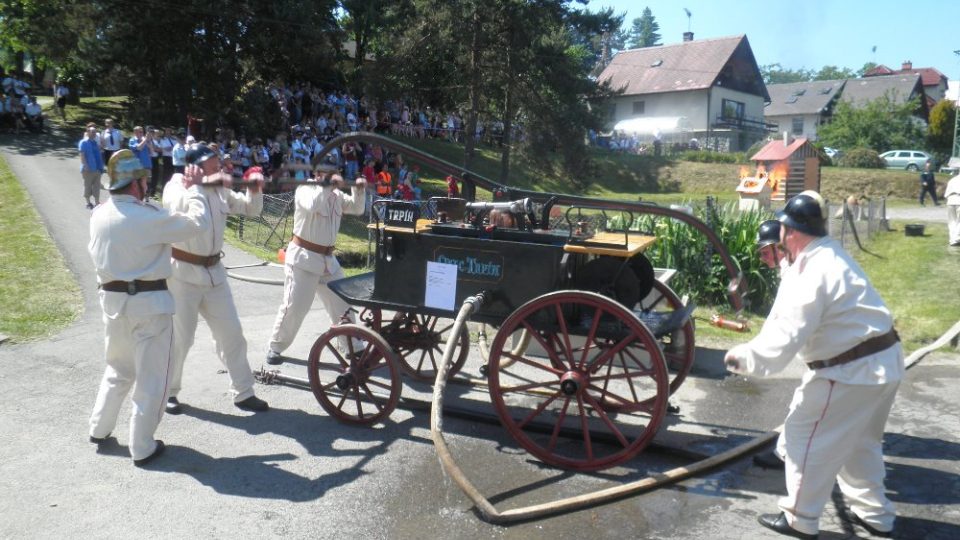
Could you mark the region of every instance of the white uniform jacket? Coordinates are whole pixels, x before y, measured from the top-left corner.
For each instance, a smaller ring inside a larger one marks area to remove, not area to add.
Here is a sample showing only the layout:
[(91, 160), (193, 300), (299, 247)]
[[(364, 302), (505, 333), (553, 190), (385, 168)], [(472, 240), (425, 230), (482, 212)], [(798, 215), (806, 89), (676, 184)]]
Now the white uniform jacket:
[[(209, 215), (205, 211), (203, 200), (196, 188), (190, 188), (184, 197), (183, 214), (176, 214), (141, 201), (130, 195), (112, 195), (107, 202), (97, 207), (91, 215), (89, 252), (94, 262), (99, 282), (168, 279), (171, 275), (171, 243), (185, 240), (210, 229)], [(168, 291), (149, 291), (131, 295), (124, 292), (100, 291), (100, 300), (105, 316), (113, 320), (126, 314), (139, 316), (174, 313), (174, 302)]]
[(960, 173), (949, 180), (945, 189), (944, 196), (946, 200), (946, 204), (954, 206), (960, 206)]
[[(240, 193), (222, 186), (202, 186), (198, 186), (202, 201), (207, 205), (210, 215), (211, 227), (206, 233), (173, 244), (176, 248), (196, 255), (205, 256), (217, 255), (222, 251), (227, 217), (230, 214), (252, 216), (260, 215), (263, 205), (263, 196), (261, 192), (252, 193)], [(172, 260), (174, 275), (179, 280), (196, 285), (215, 286), (227, 281), (226, 272), (222, 264), (206, 267), (177, 260)], [(171, 211), (184, 212), (191, 202), (193, 195), (183, 185), (183, 175), (178, 173), (173, 175), (170, 181), (165, 186), (163, 194), (163, 205)]]
[[(850, 349), (867, 339), (887, 333), (894, 325), (890, 312), (859, 266), (837, 242), (829, 237), (823, 237), (809, 243), (794, 263), (783, 271), (781, 284), (771, 312), (757, 336), (747, 343), (736, 346), (729, 353), (740, 361), (738, 372), (745, 374), (769, 375), (781, 371), (794, 357), (804, 362), (829, 359)], [(807, 372), (804, 379), (823, 378), (854, 385), (879, 385), (901, 380), (904, 372), (901, 346), (893, 346), (887, 349), (848, 363)]]
[[(343, 213), (359, 215), (364, 211), (364, 200), (363, 191), (352, 185), (350, 195), (331, 186), (309, 185), (298, 187), (296, 191), (293, 234), (313, 243), (325, 246), (334, 246)], [(291, 242), (288, 246), (285, 256), (285, 263), (321, 275), (334, 272), (336, 267), (331, 267), (327, 261), (328, 257), (303, 248)]]

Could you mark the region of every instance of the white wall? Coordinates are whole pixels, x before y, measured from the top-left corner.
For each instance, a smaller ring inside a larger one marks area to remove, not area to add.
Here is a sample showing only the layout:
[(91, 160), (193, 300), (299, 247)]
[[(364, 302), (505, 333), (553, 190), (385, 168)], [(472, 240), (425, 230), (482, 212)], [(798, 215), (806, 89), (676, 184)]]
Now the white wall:
[[(812, 114), (808, 115), (798, 115), (768, 116), (764, 119), (770, 123), (778, 124), (779, 128), (776, 132), (782, 135), (784, 131), (790, 132), (792, 137), (805, 137), (815, 141), (818, 137), (817, 132), (820, 120), (819, 115)], [(793, 118), (802, 116), (804, 120), (803, 134), (794, 134), (792, 130), (793, 126), (792, 122)]]
[(670, 117), (681, 116), (686, 117), (688, 127), (693, 130), (705, 130), (707, 123), (706, 114), (707, 90), (621, 96), (614, 98), (614, 111), (613, 118), (609, 125), (612, 126), (619, 121), (636, 117), (633, 113), (633, 102), (640, 101), (645, 102), (643, 117)]

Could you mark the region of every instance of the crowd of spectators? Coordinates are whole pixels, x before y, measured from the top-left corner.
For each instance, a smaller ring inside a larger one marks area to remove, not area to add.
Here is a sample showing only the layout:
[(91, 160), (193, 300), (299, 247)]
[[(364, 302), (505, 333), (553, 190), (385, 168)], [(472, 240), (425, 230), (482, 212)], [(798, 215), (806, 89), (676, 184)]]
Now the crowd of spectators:
[(25, 132), (32, 133), (38, 133), (43, 131), (44, 118), (41, 107), (37, 102), (36, 96), (31, 94), (32, 86), (24, 73), (6, 73), (0, 68), (0, 129), (17, 134)]

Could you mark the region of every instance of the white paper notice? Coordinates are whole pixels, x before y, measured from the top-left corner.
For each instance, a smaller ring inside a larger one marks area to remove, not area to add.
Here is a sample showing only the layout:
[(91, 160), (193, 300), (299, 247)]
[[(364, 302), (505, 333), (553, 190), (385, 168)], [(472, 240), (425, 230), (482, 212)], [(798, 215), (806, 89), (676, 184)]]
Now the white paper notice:
[(456, 288), (457, 272), (458, 268), (456, 264), (450, 264), (427, 261), (426, 287), (424, 305), (428, 307), (451, 311), (455, 310)]

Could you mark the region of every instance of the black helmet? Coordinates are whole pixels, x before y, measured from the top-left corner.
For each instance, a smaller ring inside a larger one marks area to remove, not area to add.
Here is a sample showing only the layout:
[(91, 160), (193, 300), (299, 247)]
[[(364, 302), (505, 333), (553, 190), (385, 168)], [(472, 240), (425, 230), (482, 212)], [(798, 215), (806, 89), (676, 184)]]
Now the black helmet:
[(791, 198), (783, 210), (777, 212), (777, 218), (783, 225), (812, 236), (826, 236), (826, 223), (825, 204), (819, 193), (811, 190), (807, 190)]
[(199, 165), (210, 158), (216, 156), (216, 153), (205, 144), (199, 144), (194, 148), (186, 152), (185, 159), (187, 164)]
[(781, 228), (779, 220), (766, 220), (759, 225), (757, 237), (757, 245), (758, 249), (771, 244), (776, 244), (780, 243), (780, 232)]

